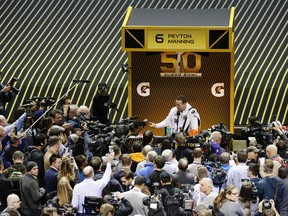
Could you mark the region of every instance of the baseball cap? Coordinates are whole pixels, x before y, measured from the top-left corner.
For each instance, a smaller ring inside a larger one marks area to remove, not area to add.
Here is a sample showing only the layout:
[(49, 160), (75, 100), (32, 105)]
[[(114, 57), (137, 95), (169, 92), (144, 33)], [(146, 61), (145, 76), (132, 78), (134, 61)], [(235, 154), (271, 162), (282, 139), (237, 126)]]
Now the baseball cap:
[(254, 146), (249, 146), (246, 151), (248, 152), (246, 153), (250, 152), (254, 152), (257, 153), (261, 150), (258, 149)]
[(164, 172), (160, 174), (160, 180), (163, 180), (161, 181), (166, 180), (167, 180), (171, 178), (170, 174), (168, 172)]

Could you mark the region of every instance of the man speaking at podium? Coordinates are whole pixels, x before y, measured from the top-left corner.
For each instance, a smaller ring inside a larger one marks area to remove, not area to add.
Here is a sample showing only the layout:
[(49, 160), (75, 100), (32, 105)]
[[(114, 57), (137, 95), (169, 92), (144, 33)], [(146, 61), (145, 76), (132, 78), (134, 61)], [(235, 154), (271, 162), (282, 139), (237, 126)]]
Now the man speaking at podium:
[(200, 118), (199, 114), (196, 109), (191, 106), (187, 101), (186, 97), (182, 95), (179, 95), (176, 99), (175, 104), (177, 105), (171, 109), (167, 117), (163, 121), (159, 123), (155, 123), (151, 122), (149, 126), (153, 128), (158, 128), (171, 127), (173, 136), (174, 134), (181, 133), (193, 135), (197, 135), (198, 129), (200, 122)]

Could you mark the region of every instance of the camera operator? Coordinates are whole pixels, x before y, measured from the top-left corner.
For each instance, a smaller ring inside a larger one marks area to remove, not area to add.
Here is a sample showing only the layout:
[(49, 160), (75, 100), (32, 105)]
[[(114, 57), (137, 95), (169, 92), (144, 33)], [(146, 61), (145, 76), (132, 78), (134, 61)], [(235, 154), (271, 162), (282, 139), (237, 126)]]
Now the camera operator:
[[(123, 194), (118, 191), (114, 193), (113, 193), (111, 198), (107, 200), (109, 204), (110, 204), (114, 207), (115, 211), (115, 213), (111, 215), (118, 216), (126, 216), (132, 213), (133, 212), (133, 208), (131, 204), (123, 195)], [(103, 204), (100, 209), (100, 215), (101, 213), (101, 209), (104, 204)]]
[(280, 137), (279, 139), (282, 140), (288, 141), (288, 138), (287, 137), (280, 128), (277, 122), (272, 122), (273, 130), (277, 132)]
[(65, 121), (74, 127), (78, 122), (77, 120), (76, 122), (77, 116), (77, 112), (79, 107), (77, 105), (73, 104), (69, 105), (70, 106), (66, 105), (63, 105), (63, 117)]
[(222, 136), (221, 132), (217, 131), (213, 131), (215, 132), (212, 132), (211, 137), (210, 135), (211, 147), (212, 153), (216, 153), (219, 157), (221, 154), (221, 153), (225, 151), (224, 149), (220, 147), (222, 140)]
[(258, 192), (255, 184), (253, 183), (248, 179), (244, 179), (241, 181), (243, 181), (239, 194), (239, 196), (238, 201), (244, 211), (245, 211), (246, 215), (257, 215), (258, 213), (258, 204), (259, 206)]
[(159, 123), (150, 122), (150, 127), (154, 128), (158, 128), (171, 127), (172, 131), (172, 134), (180, 133), (183, 132), (187, 134), (190, 130), (194, 130), (198, 131), (199, 124), (200, 120), (200, 116), (196, 109), (192, 108), (192, 106), (187, 102), (187, 98), (183, 95), (179, 95), (175, 100), (175, 104), (176, 106), (171, 109), (166, 119)]
[(280, 209), (280, 205), (282, 201), (284, 193), (284, 185), (282, 181), (277, 177), (275, 177), (273, 172), (274, 164), (272, 160), (270, 159), (266, 159), (263, 166), (264, 167), (264, 171), (265, 177), (259, 181), (258, 185), (257, 187), (260, 200), (264, 198), (273, 199), (275, 202), (277, 211), (281, 210)]
[[(275, 207), (275, 202), (271, 199), (269, 200), (262, 200), (259, 204), (259, 212), (262, 214), (260, 215), (267, 216), (265, 215), (269, 216), (267, 215), (276, 216), (280, 216), (276, 208)], [(269, 206), (269, 208), (267, 208), (264, 206)]]
[[(13, 99), (14, 95), (13, 91), (12, 90), (11, 85), (9, 83), (6, 85), (5, 85), (1, 83), (0, 86), (0, 107), (2, 107), (4, 112), (4, 113), (0, 113), (4, 115), (5, 114), (6, 108), (6, 103), (11, 101)], [(0, 82), (2, 79), (2, 72), (0, 72)]]
[(176, 148), (174, 152), (176, 156), (176, 159), (179, 161), (182, 157), (186, 157), (188, 161), (188, 162), (190, 165), (193, 161), (193, 151), (186, 147), (186, 144), (184, 135), (180, 133), (179, 133), (175, 135)]
[(97, 92), (94, 98), (93, 99), (93, 115), (103, 124), (110, 124), (110, 121), (108, 117), (109, 112), (109, 108), (116, 108), (116, 105), (110, 101), (110, 96), (108, 93), (108, 87), (106, 83), (99, 83)]

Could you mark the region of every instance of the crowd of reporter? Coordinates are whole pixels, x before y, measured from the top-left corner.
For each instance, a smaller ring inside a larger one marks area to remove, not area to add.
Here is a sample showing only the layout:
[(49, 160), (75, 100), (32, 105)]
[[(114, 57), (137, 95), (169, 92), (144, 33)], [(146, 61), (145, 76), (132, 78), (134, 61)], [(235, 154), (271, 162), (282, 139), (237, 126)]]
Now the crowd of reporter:
[[(179, 208), (175, 209), (172, 215), (288, 215), (288, 172), (286, 164), (286, 155), (278, 155), (278, 149), (279, 143), (287, 143), (287, 138), (277, 124), (272, 129), (278, 133), (279, 139), (264, 147), (265, 153), (264, 157), (259, 157), (260, 148), (252, 144), (246, 149), (234, 153), (221, 147), (222, 133), (215, 130), (207, 139), (204, 146), (192, 149), (188, 148), (184, 134), (177, 134), (171, 139), (162, 140), (160, 145), (155, 145), (152, 131), (146, 129), (141, 140), (134, 141), (128, 149), (128, 139), (121, 142), (115, 138), (108, 141), (113, 151), (109, 152), (105, 142), (97, 143), (101, 153), (90, 147), (92, 142), (87, 121), (90, 117), (89, 107), (72, 104), (66, 97), (60, 110), (54, 109), (45, 116), (45, 107), (29, 106), (29, 110), (22, 108), (18, 108), (14, 123), (8, 124), (4, 115), (0, 115), (0, 134), (1, 138), (0, 151), (0, 210), (2, 215), (71, 215), (75, 213), (88, 215), (94, 212), (104, 216), (113, 215), (171, 215), (171, 208), (166, 197), (175, 196), (179, 202)], [(30, 126), (37, 121), (34, 127)], [(17, 184), (17, 174), (19, 180)], [(15, 182), (11, 176), (15, 177)]]

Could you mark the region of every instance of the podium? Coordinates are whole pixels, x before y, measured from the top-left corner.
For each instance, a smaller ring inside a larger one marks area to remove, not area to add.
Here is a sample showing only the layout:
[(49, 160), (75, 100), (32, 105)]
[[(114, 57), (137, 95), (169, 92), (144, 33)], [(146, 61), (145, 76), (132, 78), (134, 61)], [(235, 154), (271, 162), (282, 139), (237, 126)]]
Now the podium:
[[(189, 104), (199, 112), (201, 119), (201, 129), (206, 129), (220, 122), (224, 123), (233, 134), (234, 130), (234, 11), (234, 7), (226, 9), (147, 9), (129, 7), (122, 26), (122, 50), (128, 52), (128, 116), (137, 115), (140, 120), (145, 119), (157, 123), (165, 119), (171, 109), (175, 104), (175, 100), (178, 95), (186, 95)], [(156, 135), (164, 135), (164, 129), (152, 129)]]

